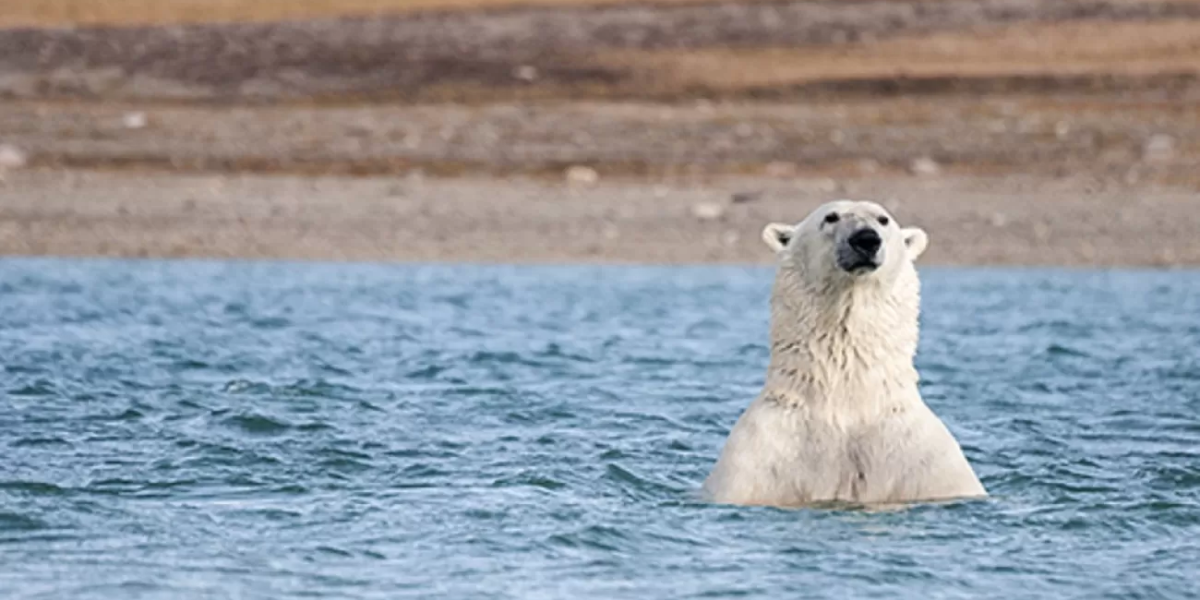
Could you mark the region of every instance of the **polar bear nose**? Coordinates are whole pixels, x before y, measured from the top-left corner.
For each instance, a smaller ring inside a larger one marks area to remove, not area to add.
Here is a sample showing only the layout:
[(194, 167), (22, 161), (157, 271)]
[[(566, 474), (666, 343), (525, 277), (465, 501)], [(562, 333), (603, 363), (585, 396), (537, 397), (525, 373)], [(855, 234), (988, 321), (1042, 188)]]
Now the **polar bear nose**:
[(861, 254), (867, 256), (873, 256), (878, 250), (882, 244), (882, 240), (879, 234), (873, 229), (869, 228), (865, 228), (855, 232), (848, 239), (848, 243), (852, 249)]

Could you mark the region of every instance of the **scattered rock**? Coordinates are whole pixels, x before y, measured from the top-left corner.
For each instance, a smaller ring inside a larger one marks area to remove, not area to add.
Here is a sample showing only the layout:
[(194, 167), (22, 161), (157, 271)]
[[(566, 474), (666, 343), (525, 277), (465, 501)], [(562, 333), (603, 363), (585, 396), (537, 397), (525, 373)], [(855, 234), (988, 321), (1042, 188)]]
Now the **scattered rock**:
[(28, 163), (28, 158), (26, 153), (16, 146), (9, 144), (0, 144), (0, 171), (24, 168)]
[(725, 246), (730, 247), (735, 246), (741, 238), (737, 231), (731, 230), (727, 230), (722, 235), (721, 241)]
[(881, 167), (880, 163), (876, 160), (868, 158), (858, 161), (857, 167), (860, 173), (867, 175), (878, 173)]
[(1068, 136), (1071, 130), (1070, 123), (1066, 121), (1057, 121), (1054, 127), (1054, 132), (1057, 139), (1062, 140)]
[(565, 170), (565, 177), (568, 183), (574, 185), (593, 185), (597, 183), (599, 179), (599, 175), (597, 171), (590, 167), (579, 165), (574, 165)]
[(513, 72), (513, 75), (516, 79), (527, 82), (532, 82), (538, 79), (539, 75), (539, 72), (537, 68), (531, 65), (522, 65), (515, 68)]
[(1007, 216), (1003, 213), (999, 212), (996, 212), (991, 215), (989, 220), (991, 225), (998, 228), (1002, 228), (1006, 226), (1008, 222)]
[(1035, 238), (1040, 242), (1044, 242), (1049, 239), (1050, 229), (1048, 225), (1040, 221), (1033, 224), (1033, 233)]
[(1178, 258), (1175, 252), (1172, 248), (1164, 248), (1158, 254), (1155, 263), (1160, 266), (1172, 266), (1177, 264)]
[(909, 169), (912, 174), (920, 176), (937, 176), (941, 171), (941, 167), (936, 161), (929, 157), (920, 157), (913, 160), (909, 165)]
[(591, 146), (595, 144), (594, 138), (591, 135), (584, 131), (578, 131), (572, 133), (570, 136), (571, 143), (577, 146)]
[(135, 130), (145, 128), (148, 122), (147, 115), (143, 112), (130, 112), (124, 114), (122, 118), (122, 124), (125, 128)]
[(730, 201), (734, 204), (742, 204), (752, 202), (760, 199), (763, 195), (763, 191), (750, 191), (746, 192), (736, 192), (731, 195)]
[(796, 176), (797, 171), (797, 167), (795, 163), (784, 161), (772, 161), (766, 165), (764, 172), (765, 176), (783, 178)]
[(1160, 162), (1169, 160), (1175, 153), (1176, 143), (1174, 137), (1166, 134), (1155, 134), (1146, 141), (1143, 147), (1143, 158), (1149, 162)]
[(721, 204), (713, 202), (701, 202), (693, 205), (691, 209), (692, 215), (699, 220), (704, 221), (713, 221), (721, 218), (726, 213), (726, 207)]
[(1081, 256), (1088, 261), (1092, 261), (1096, 258), (1097, 254), (1095, 246), (1089, 242), (1085, 241), (1080, 244), (1079, 251)]

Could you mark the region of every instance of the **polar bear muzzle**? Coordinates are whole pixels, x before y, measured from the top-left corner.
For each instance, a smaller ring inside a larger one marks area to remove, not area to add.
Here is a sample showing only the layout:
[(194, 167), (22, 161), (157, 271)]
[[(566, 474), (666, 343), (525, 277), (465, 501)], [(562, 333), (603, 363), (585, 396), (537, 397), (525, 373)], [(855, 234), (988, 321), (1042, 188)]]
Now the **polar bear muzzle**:
[(883, 262), (882, 250), (883, 242), (882, 238), (876, 230), (868, 226), (856, 230), (849, 235), (838, 245), (836, 259), (839, 268), (851, 274), (868, 273), (877, 269)]

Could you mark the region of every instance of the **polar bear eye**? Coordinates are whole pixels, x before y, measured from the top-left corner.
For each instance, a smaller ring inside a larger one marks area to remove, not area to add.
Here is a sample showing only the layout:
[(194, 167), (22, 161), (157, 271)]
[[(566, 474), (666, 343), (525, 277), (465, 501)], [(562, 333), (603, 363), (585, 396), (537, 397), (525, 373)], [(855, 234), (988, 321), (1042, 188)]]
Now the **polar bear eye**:
[(886, 226), (889, 224), (890, 220), (887, 216), (879, 216), (877, 220), (881, 225)]
[(837, 213), (828, 213), (824, 218), (824, 223), (831, 224), (838, 222), (840, 218)]

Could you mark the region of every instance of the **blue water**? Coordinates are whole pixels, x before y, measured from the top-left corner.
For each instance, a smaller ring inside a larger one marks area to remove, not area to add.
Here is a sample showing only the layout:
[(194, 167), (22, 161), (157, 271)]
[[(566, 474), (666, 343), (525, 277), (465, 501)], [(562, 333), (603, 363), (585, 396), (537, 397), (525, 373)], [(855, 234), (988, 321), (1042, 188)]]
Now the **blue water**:
[(993, 498), (884, 513), (732, 507), (703, 504), (692, 495), (714, 460), (730, 426), (759, 389), (764, 370), (769, 269), (714, 268), (387, 266), (7, 259), (0, 269), (0, 598), (915, 598), (1182, 598), (1200, 595), (1200, 272), (924, 269), (923, 337), (918, 361), (925, 398), (957, 435)]

